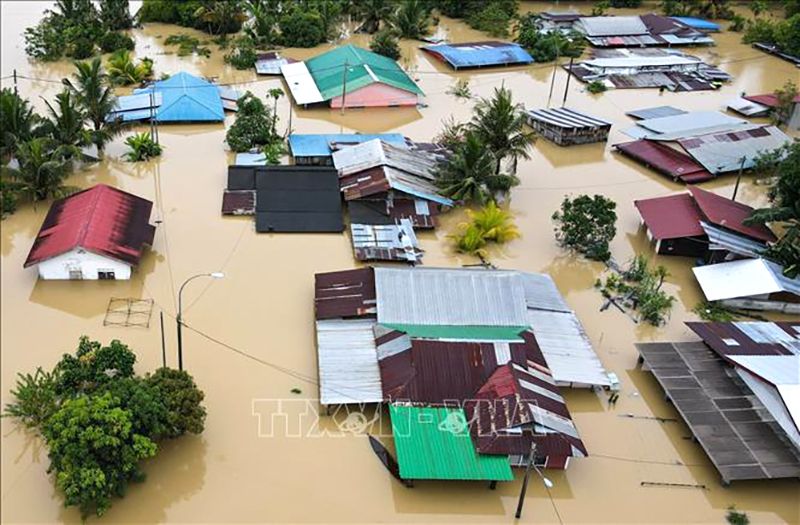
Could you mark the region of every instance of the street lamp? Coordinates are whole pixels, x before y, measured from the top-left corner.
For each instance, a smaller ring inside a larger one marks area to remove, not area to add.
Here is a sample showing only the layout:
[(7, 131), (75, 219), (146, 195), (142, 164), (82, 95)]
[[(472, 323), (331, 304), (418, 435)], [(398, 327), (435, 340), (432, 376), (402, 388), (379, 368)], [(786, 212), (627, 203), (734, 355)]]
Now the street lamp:
[(183, 371), (182, 346), (182, 293), (186, 285), (193, 280), (200, 277), (210, 277), (214, 279), (220, 279), (224, 278), (224, 274), (221, 272), (214, 272), (210, 273), (204, 273), (195, 275), (187, 279), (181, 286), (179, 290), (178, 299), (177, 326), (178, 350), (179, 370)]

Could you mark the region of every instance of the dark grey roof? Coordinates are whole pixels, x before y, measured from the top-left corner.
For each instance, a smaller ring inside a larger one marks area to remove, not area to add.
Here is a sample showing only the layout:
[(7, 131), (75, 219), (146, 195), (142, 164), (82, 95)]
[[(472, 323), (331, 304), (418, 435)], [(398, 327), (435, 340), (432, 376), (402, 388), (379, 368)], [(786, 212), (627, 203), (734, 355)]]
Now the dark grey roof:
[(551, 125), (564, 128), (589, 128), (611, 126), (611, 122), (594, 117), (576, 110), (562, 107), (562, 108), (539, 109), (526, 111), (529, 118)]

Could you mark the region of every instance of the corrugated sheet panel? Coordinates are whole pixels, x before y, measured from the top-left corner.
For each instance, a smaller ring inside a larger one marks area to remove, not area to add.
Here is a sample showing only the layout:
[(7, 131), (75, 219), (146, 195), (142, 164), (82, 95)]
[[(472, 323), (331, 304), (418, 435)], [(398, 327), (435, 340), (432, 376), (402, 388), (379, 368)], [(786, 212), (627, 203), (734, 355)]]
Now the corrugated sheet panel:
[(769, 106), (763, 105), (746, 99), (741, 97), (732, 100), (727, 103), (727, 108), (741, 114), (751, 117), (767, 116), (771, 109)]
[[(795, 445), (800, 450), (800, 431), (794, 420), (800, 421), (800, 397), (795, 394), (798, 386), (776, 387), (763, 381), (747, 371), (737, 367), (736, 371), (745, 383), (765, 407)], [(782, 359), (778, 357), (758, 357), (762, 359)], [(749, 355), (746, 359), (753, 359)], [(799, 364), (794, 364), (796, 368)]]
[(780, 356), (755, 356), (733, 355), (728, 358), (744, 369), (775, 386), (788, 385), (800, 385), (800, 355)]
[(762, 259), (749, 259), (702, 266), (693, 268), (695, 276), (707, 300), (713, 301), (760, 296), (784, 291), (800, 295), (800, 279), (778, 278), (781, 271), (779, 267), (773, 269), (774, 264)]
[(720, 31), (720, 26), (713, 22), (706, 20), (697, 18), (689, 17), (672, 17), (672, 18), (693, 28), (698, 30), (705, 31)]
[(295, 102), (300, 105), (319, 103), (324, 100), (313, 78), (307, 68), (305, 62), (298, 62), (294, 63), (281, 65), (281, 74), (283, 75)]
[(526, 304), (529, 309), (533, 308), (541, 310), (546, 310), (562, 312), (573, 312), (560, 293), (553, 280), (549, 275), (545, 274), (527, 273), (522, 273)]
[(351, 235), (354, 252), (357, 260), (365, 261), (378, 260), (420, 262), (422, 255), (411, 221), (407, 219), (403, 219), (398, 225), (387, 225), (351, 224)]
[(468, 43), (435, 45), (422, 47), (423, 50), (434, 55), (448, 63), (453, 68), (462, 68), (519, 64), (526, 64), (534, 62), (533, 58), (518, 44), (494, 41), (472, 42)]
[(262, 75), (281, 75), (281, 66), (289, 64), (296, 63), (297, 60), (290, 58), (273, 58), (269, 59), (261, 59), (256, 61), (255, 66), (257, 74)]
[(800, 354), (800, 337), (796, 338), (789, 333), (789, 325), (766, 322), (710, 323), (697, 322), (687, 322), (686, 325), (694, 332), (711, 348), (726, 359), (733, 355), (785, 355)]
[(568, 384), (610, 386), (611, 382), (576, 315), (571, 312), (557, 312), (528, 309), (528, 319), (542, 353), (555, 380), (561, 384)]
[(222, 211), (222, 215), (255, 215), (255, 191), (249, 190), (244, 190), (236, 191), (226, 190), (223, 194)]
[(399, 147), (376, 139), (365, 142), (361, 144), (342, 149), (333, 153), (333, 159), (334, 165), (342, 176), (353, 174), (378, 166), (389, 166), (433, 181), (438, 158), (432, 155), (423, 152), (410, 150), (405, 147)]
[(749, 225), (745, 222), (750, 218), (755, 210), (751, 207), (697, 187), (690, 187), (689, 191), (696, 204), (709, 222), (757, 240), (765, 242), (774, 242), (778, 239), (769, 228), (763, 225)]
[(528, 110), (527, 114), (530, 119), (536, 120), (546, 124), (563, 128), (575, 129), (578, 128), (595, 128), (608, 126), (610, 127), (612, 123), (572, 109), (560, 108)]
[(224, 120), (224, 111), (219, 87), (203, 79), (184, 72), (180, 72), (166, 80), (155, 82), (154, 86), (134, 91), (138, 94), (151, 92), (162, 93), (162, 103), (157, 112), (156, 120), (160, 122), (216, 122)]
[(340, 143), (345, 143), (358, 144), (375, 139), (379, 139), (387, 143), (400, 147), (406, 146), (406, 142), (405, 137), (401, 134), (387, 134), (373, 135), (351, 134), (290, 134), (288, 141), (290, 150), (293, 157), (328, 157), (334, 154), (330, 144)]
[(582, 17), (578, 25), (587, 36), (613, 36), (644, 35), (648, 33), (647, 27), (638, 16), (599, 16), (595, 17)]
[(690, 195), (686, 193), (675, 195), (633, 201), (644, 223), (655, 239), (660, 240), (704, 236), (704, 230), (700, 223), (704, 219), (699, 210), (695, 205), (694, 201)]
[(765, 244), (741, 235), (730, 232), (707, 223), (701, 220), (701, 226), (709, 239), (709, 250), (724, 250), (747, 257), (758, 258), (768, 248)]
[(753, 168), (756, 157), (764, 153), (773, 151), (791, 142), (790, 138), (776, 127), (772, 126), (767, 126), (740, 131), (714, 134), (680, 140), (679, 142), (689, 155), (702, 165), (710, 172), (715, 174)]
[(479, 454), (474, 447), (463, 410), (452, 408), (418, 407), (390, 405), (390, 413), (401, 476), (405, 479), (491, 480), (509, 481), (514, 479), (510, 466), (506, 457)]
[(316, 320), (347, 317), (373, 317), (376, 313), (376, 298), (374, 272), (372, 268), (359, 269), (334, 272), (320, 273), (315, 275), (315, 310)]
[(524, 326), (528, 323), (525, 310), (525, 293), (522, 279), (518, 274), (503, 272), (490, 272), (483, 270), (417, 268), (410, 270), (376, 268), (375, 273), (378, 307), (379, 323), (458, 325)]
[(453, 206), (453, 201), (438, 194), (439, 189), (432, 181), (389, 166), (378, 166), (340, 177), (340, 188), (344, 192), (345, 200), (353, 200), (371, 196), (385, 192), (390, 189), (402, 192), (411, 197), (416, 197), (441, 204), (445, 206)]
[(320, 401), (322, 405), (382, 402), (383, 394), (373, 331), (374, 321), (366, 320), (320, 320), (316, 322), (317, 336), (318, 360), (320, 383)]
[(639, 140), (615, 145), (616, 149), (625, 155), (658, 172), (687, 183), (699, 182), (714, 179), (713, 175), (687, 155), (668, 146), (654, 141), (646, 140)]
[(679, 115), (687, 113), (686, 111), (670, 106), (656, 106), (658, 107), (646, 108), (634, 111), (626, 112), (626, 115), (638, 119), (653, 119)]
[(680, 137), (691, 136), (707, 129), (719, 130), (724, 129), (735, 129), (739, 126), (749, 124), (745, 120), (716, 111), (697, 111), (688, 113), (664, 117), (640, 120), (637, 125), (659, 135), (667, 135), (671, 137)]

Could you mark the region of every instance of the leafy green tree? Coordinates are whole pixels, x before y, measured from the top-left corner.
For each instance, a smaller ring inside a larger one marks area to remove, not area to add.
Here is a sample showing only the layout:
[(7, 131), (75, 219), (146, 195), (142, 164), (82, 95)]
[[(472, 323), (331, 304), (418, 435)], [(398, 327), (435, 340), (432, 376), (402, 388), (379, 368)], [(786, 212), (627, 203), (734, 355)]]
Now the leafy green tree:
[(326, 40), (336, 38), (338, 35), (336, 29), (341, 20), (343, 12), (343, 6), (341, 0), (306, 0), (308, 10), (315, 12), (319, 15), (325, 34)]
[(327, 38), (326, 29), (323, 21), (319, 14), (314, 11), (306, 11), (296, 6), (291, 12), (281, 17), (279, 23), (282, 45), (289, 47), (299, 47), (304, 48), (313, 47), (321, 43), (325, 42)]
[(354, 15), (355, 18), (363, 21), (356, 31), (372, 34), (380, 30), (382, 24), (388, 24), (394, 15), (397, 5), (391, 0), (361, 0), (355, 4), (356, 9)]
[(71, 162), (65, 158), (61, 148), (51, 137), (38, 137), (18, 144), (14, 156), (18, 163), (17, 167), (2, 166), (1, 171), (4, 182), (12, 187), (15, 194), (23, 198), (34, 201), (41, 201), (46, 199), (63, 197), (73, 192), (74, 188), (63, 185), (65, 180), (71, 173)]
[(643, 0), (610, 0), (610, 6), (614, 8), (637, 8), (641, 6)]
[(370, 49), (376, 53), (398, 61), (402, 55), (397, 39), (391, 30), (383, 29), (383, 30), (376, 32), (370, 40)]
[(662, 0), (660, 4), (661, 10), (667, 16), (680, 16), (684, 17), (694, 15), (694, 9), (693, 4), (695, 0)]
[(96, 58), (89, 62), (77, 62), (73, 81), (69, 79), (63, 79), (64, 83), (73, 94), (77, 102), (85, 113), (86, 117), (93, 127), (91, 134), (91, 140), (96, 146), (101, 156), (107, 143), (122, 132), (123, 128), (122, 124), (116, 120), (109, 118), (116, 105), (116, 98), (113, 90), (110, 86), (110, 79), (103, 69), (100, 58)]
[(513, 18), (517, 15), (518, 3), (514, 0), (499, 0), (487, 3), (483, 9), (469, 16), (468, 20), (468, 24), (475, 29), (485, 32), (492, 36), (506, 38), (509, 34), (509, 26)]
[(629, 307), (637, 311), (639, 320), (644, 321), (654, 326), (660, 326), (665, 323), (675, 302), (675, 298), (662, 290), (663, 284), (669, 273), (666, 267), (662, 266), (651, 269), (647, 258), (643, 255), (637, 255), (619, 275), (615, 274), (610, 275), (604, 283), (598, 278), (596, 285), (601, 291), (604, 296), (619, 306)]
[(152, 375), (147, 376), (145, 382), (159, 393), (162, 401), (167, 409), (167, 418), (164, 436), (171, 438), (179, 437), (187, 433), (199, 434), (203, 432), (206, 415), (206, 409), (201, 405), (205, 395), (196, 385), (191, 375), (186, 372), (168, 368), (160, 368)]
[(800, 0), (784, 0), (783, 2), (785, 19), (788, 19), (792, 17), (797, 14), (800, 14)]
[(277, 136), (277, 123), (278, 119), (277, 114), (277, 108), (278, 100), (284, 95), (284, 91), (280, 88), (273, 88), (268, 91), (268, 96), (273, 99), (272, 124), (272, 132), (273, 136)]
[(133, 25), (133, 19), (130, 12), (129, 0), (99, 0), (99, 4), (100, 18), (104, 26), (111, 31), (116, 31), (126, 29), (130, 29)]
[(495, 88), (493, 98), (481, 98), (474, 108), (473, 117), (469, 125), (471, 129), (485, 148), (491, 150), (496, 157), (495, 174), (500, 174), (503, 161), (509, 158), (512, 162), (512, 173), (516, 172), (517, 165), (519, 158), (530, 159), (530, 150), (536, 139), (536, 134), (527, 128), (524, 106), (518, 103), (514, 104), (511, 90), (501, 87)]
[(234, 124), (230, 127), (226, 135), (226, 141), (232, 150), (236, 152), (245, 152), (257, 147), (277, 142), (282, 139), (274, 132), (277, 124), (277, 116), (271, 113), (261, 100), (248, 91), (237, 101), (238, 110)]
[(754, 16), (757, 17), (769, 10), (769, 6), (766, 1), (760, 0), (754, 0), (750, 2), (749, 7)]
[(467, 123), (457, 122), (452, 116), (444, 121), (444, 126), (441, 132), (435, 137), (434, 142), (451, 151), (462, 145), (465, 142), (468, 129)]
[(10, 416), (18, 419), (29, 428), (38, 428), (58, 410), (59, 404), (59, 397), (57, 390), (58, 376), (56, 372), (46, 372), (40, 366), (34, 374), (25, 374), (19, 373), (15, 389), (10, 392), (15, 401), (6, 405), (6, 413)]
[(136, 357), (129, 347), (117, 340), (113, 340), (108, 346), (103, 346), (100, 342), (94, 341), (83, 335), (79, 340), (78, 347), (74, 356), (70, 354), (64, 354), (55, 369), (58, 375), (57, 391), (60, 395), (72, 397), (84, 393), (92, 392), (100, 386), (117, 379), (134, 377), (133, 367), (136, 361)]
[(605, 16), (606, 12), (611, 6), (610, 0), (602, 0), (595, 2), (591, 12), (591, 16)]
[(18, 144), (43, 134), (41, 127), (42, 119), (32, 108), (27, 100), (20, 97), (10, 88), (3, 88), (0, 92), (0, 157), (6, 159), (10, 157)]
[(4, 219), (9, 215), (14, 213), (17, 209), (19, 198), (15, 185), (4, 178), (0, 175), (0, 219)]
[(402, 38), (418, 40), (430, 34), (430, 30), (429, 26), (430, 20), (431, 8), (429, 4), (422, 0), (405, 0), (400, 6), (391, 19), (390, 22), (392, 26)]
[(611, 256), (609, 244), (616, 235), (616, 222), (617, 218), (615, 202), (601, 195), (590, 196), (582, 195), (575, 198), (565, 197), (559, 210), (551, 216), (555, 224), (555, 233), (556, 239), (561, 246), (578, 252), (593, 260), (608, 261)]
[(95, 49), (94, 43), (107, 31), (100, 22), (99, 14), (91, 0), (58, 0), (55, 4), (54, 9), (45, 11), (45, 15), (35, 27), (27, 28), (25, 32), (26, 52), (31, 57), (44, 60), (56, 60), (65, 54), (78, 59), (87, 58), (93, 54)]
[(251, 18), (245, 26), (245, 33), (260, 45), (265, 47), (271, 45), (279, 40), (279, 36), (276, 28), (280, 15), (280, 2), (276, 0), (246, 0), (245, 7)]
[(798, 89), (796, 84), (791, 80), (787, 80), (783, 87), (774, 92), (777, 102), (772, 114), (772, 120), (774, 124), (779, 125), (788, 123), (793, 113), (796, 102), (795, 101), (798, 97)]
[(224, 57), (225, 62), (232, 65), (237, 69), (242, 70), (249, 70), (253, 68), (257, 59), (256, 48), (256, 42), (250, 35), (244, 35), (235, 39), (231, 45), (231, 49)]
[(605, 92), (607, 88), (604, 82), (599, 80), (595, 80), (587, 84), (587, 91), (592, 94), (599, 94)]
[(132, 432), (147, 437), (156, 442), (169, 437), (168, 432), (171, 432), (170, 414), (165, 403), (164, 396), (148, 380), (138, 377), (120, 377), (101, 385), (97, 392), (101, 394), (109, 393), (119, 401), (119, 406), (130, 413)]
[(550, 62), (561, 56), (579, 58), (583, 52), (585, 45), (583, 35), (574, 31), (567, 34), (557, 31), (546, 33), (539, 31), (536, 25), (537, 14), (529, 14), (520, 18), (517, 24), (517, 36), (515, 41), (525, 48), (537, 62)]
[(248, 19), (247, 15), (244, 11), (244, 3), (240, 0), (198, 0), (200, 5), (194, 13), (195, 17), (202, 21), (207, 32), (215, 35), (235, 33), (241, 29), (242, 23)]
[(494, 201), (490, 201), (478, 211), (467, 210), (471, 225), (474, 225), (481, 233), (482, 237), (488, 241), (503, 244), (519, 237), (520, 234), (513, 222), (513, 216), (509, 211), (499, 208)]
[(135, 40), (129, 36), (121, 32), (109, 31), (99, 39), (99, 44), (100, 48), (103, 53), (112, 53), (122, 49), (133, 51), (135, 48)]
[(111, 505), (114, 497), (124, 494), (126, 485), (131, 481), (144, 478), (139, 466), (140, 461), (155, 455), (158, 446), (147, 437), (133, 432), (131, 413), (120, 407), (120, 401), (108, 393), (101, 395), (85, 396), (67, 400), (62, 406), (44, 425), (43, 434), (49, 450), (50, 470), (55, 472), (57, 485), (65, 497), (65, 505), (78, 507), (84, 519), (92, 513), (102, 516)]

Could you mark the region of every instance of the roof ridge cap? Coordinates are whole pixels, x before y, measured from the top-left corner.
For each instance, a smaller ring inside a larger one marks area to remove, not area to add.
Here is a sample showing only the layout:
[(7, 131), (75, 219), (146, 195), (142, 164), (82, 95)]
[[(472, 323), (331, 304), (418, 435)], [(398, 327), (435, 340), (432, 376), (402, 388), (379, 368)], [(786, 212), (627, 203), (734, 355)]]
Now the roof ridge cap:
[(79, 247), (83, 248), (88, 232), (89, 227), (93, 221), (101, 198), (105, 193), (111, 189), (111, 187), (105, 184), (99, 184), (88, 190), (95, 192), (87, 217), (84, 223), (81, 227), (81, 229), (76, 240), (75, 247)]

